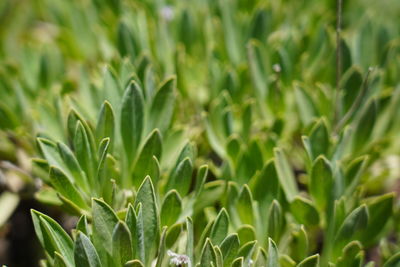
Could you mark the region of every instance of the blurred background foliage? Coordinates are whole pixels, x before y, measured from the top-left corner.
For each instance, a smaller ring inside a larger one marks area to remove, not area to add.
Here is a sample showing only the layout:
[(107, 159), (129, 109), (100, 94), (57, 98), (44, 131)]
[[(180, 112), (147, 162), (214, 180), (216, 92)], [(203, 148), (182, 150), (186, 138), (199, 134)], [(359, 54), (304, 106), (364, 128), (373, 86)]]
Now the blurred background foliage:
[[(181, 150), (193, 141), (193, 172), (206, 163), (210, 171), (204, 191), (191, 212), (194, 222), (199, 221), (197, 231), (215, 219), (220, 206), (225, 206), (231, 219), (232, 229), (244, 238), (266, 240), (266, 230), (282, 250), (297, 261), (305, 255), (296, 255), (284, 239), (299, 233), (300, 225), (306, 225), (310, 235), (310, 251), (320, 251), (321, 231), (328, 231), (329, 215), (322, 214), (326, 207), (310, 185), (314, 171), (326, 162), (334, 171), (336, 200), (342, 203), (344, 217), (371, 198), (395, 191), (388, 219), (378, 222), (388, 226), (376, 235), (376, 240), (362, 240), (368, 260), (385, 261), (398, 250), (399, 226), (398, 200), (400, 168), (399, 116), (400, 30), (396, 22), (400, 16), (400, 2), (388, 0), (374, 1), (368, 0), (344, 1), (341, 39), (342, 57), (340, 91), (336, 91), (335, 1), (185, 0), (131, 0), (77, 0), (65, 1), (43, 0), (19, 0), (0, 2), (0, 186), (0, 263), (6, 262), (11, 266), (33, 266), (32, 261), (21, 258), (22, 251), (29, 250), (29, 258), (37, 258), (38, 244), (28, 245), (34, 235), (27, 210), (32, 207), (51, 213), (68, 229), (74, 226), (74, 220), (60, 211), (60, 204), (37, 158), (47, 157), (36, 140), (36, 136), (71, 145), (71, 135), (67, 126), (72, 114), (78, 114), (91, 130), (95, 129), (99, 112), (105, 100), (113, 107), (115, 114), (119, 114), (125, 89), (133, 80), (141, 87), (146, 107), (151, 106), (162, 82), (174, 74), (176, 90), (170, 125), (156, 122), (145, 129), (142, 140), (156, 127), (163, 137), (164, 155), (160, 165), (165, 177), (170, 177)], [(283, 229), (273, 230), (258, 225), (280, 210), (294, 215), (295, 229), (281, 221)], [(310, 222), (295, 212), (297, 205), (307, 205), (309, 199), (322, 216), (321, 221)], [(255, 219), (244, 216), (240, 206), (241, 200), (246, 203), (247, 189), (254, 199)], [(274, 179), (272, 173), (285, 178), (267, 193), (259, 189)], [(118, 140), (115, 151), (117, 161), (125, 158)], [(168, 191), (168, 178), (160, 185), (162, 197)], [(121, 188), (141, 185), (141, 179), (132, 185), (120, 183)], [(284, 185), (288, 176), (295, 184)], [(87, 195), (99, 197), (98, 192)]]

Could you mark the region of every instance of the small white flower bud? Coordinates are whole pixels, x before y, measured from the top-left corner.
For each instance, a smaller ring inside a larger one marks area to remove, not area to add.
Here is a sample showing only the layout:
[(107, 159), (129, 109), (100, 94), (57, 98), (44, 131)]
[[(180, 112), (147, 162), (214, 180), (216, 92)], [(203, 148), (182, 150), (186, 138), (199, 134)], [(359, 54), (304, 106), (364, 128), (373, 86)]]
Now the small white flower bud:
[(167, 254), (170, 258), (170, 264), (177, 266), (184, 264), (189, 264), (190, 262), (190, 260), (188, 256), (183, 254), (179, 254), (175, 253), (168, 249)]
[(274, 64), (272, 67), (274, 71), (278, 73), (281, 72), (281, 68), (280, 64)]
[(171, 21), (173, 19), (174, 15), (174, 9), (173, 11), (172, 7), (167, 5), (167, 6), (162, 7), (160, 11), (160, 15), (163, 19), (167, 21)]

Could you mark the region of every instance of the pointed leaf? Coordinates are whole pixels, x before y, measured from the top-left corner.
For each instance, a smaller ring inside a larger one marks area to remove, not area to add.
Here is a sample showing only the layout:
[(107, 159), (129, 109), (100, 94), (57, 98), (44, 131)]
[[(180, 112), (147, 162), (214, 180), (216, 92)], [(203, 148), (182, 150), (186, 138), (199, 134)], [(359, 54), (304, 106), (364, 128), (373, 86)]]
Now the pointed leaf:
[(325, 120), (321, 119), (315, 124), (310, 133), (309, 139), (310, 141), (312, 152), (312, 161), (316, 158), (321, 155), (327, 155), (328, 150), (330, 145), (329, 140), (329, 136), (327, 126)]
[(113, 231), (112, 236), (112, 253), (114, 262), (119, 266), (124, 266), (125, 263), (131, 259), (132, 259), (131, 235), (127, 225), (122, 221), (119, 221), (116, 225)]
[(189, 258), (191, 263), (194, 264), (194, 242), (193, 223), (191, 218), (187, 216), (186, 221), (187, 240), (186, 243), (186, 254)]
[(332, 200), (331, 199), (333, 195), (333, 176), (330, 164), (325, 157), (321, 156), (315, 160), (313, 164), (310, 177), (309, 189), (311, 195), (314, 199), (318, 208), (323, 211), (327, 207), (327, 203)]
[(162, 133), (169, 127), (172, 117), (174, 109), (175, 99), (174, 89), (175, 87), (175, 77), (170, 77), (162, 84), (160, 88), (157, 92), (154, 98), (150, 111), (149, 116), (149, 120), (150, 124), (149, 131), (155, 128), (159, 128)]
[[(86, 191), (88, 190), (88, 182), (76, 158), (73, 153), (68, 146), (62, 143), (57, 143), (58, 150), (64, 162), (72, 176), (75, 183)], [(68, 177), (68, 171), (66, 174)]]
[(98, 267), (102, 267), (99, 257), (95, 248), (88, 237), (84, 234), (81, 232), (79, 232), (74, 244), (74, 253), (75, 265), (78, 266)]
[(155, 246), (155, 242), (157, 238), (158, 230), (158, 216), (155, 196), (154, 189), (152, 182), (149, 176), (147, 176), (140, 187), (138, 191), (134, 206), (137, 207), (139, 203), (142, 203), (143, 220), (144, 234), (144, 243), (146, 252), (146, 263), (149, 259), (149, 255)]
[(128, 162), (132, 162), (137, 151), (136, 151), (140, 143), (141, 138), (143, 129), (144, 112), (142, 92), (137, 83), (133, 81), (128, 87), (125, 92), (122, 99), (121, 109), (120, 124), (120, 129), (122, 141), (126, 154), (127, 154)]
[(128, 210), (126, 214), (125, 222), (129, 230), (131, 235), (131, 239), (132, 243), (131, 242), (132, 252), (133, 252), (132, 256), (134, 259), (136, 255), (136, 251), (138, 248), (138, 243), (137, 224), (137, 218), (136, 213), (132, 205), (130, 203), (128, 206)]
[(275, 243), (272, 239), (269, 238), (268, 241), (268, 249), (267, 266), (265, 267), (278, 267), (280, 266), (279, 261), (279, 255), (277, 247)]
[(317, 253), (316, 255), (310, 256), (306, 258), (297, 265), (297, 267), (319, 267), (319, 256)]
[(84, 127), (80, 121), (78, 121), (75, 132), (74, 141), (74, 146), (77, 159), (80, 165), (85, 172), (89, 180), (89, 184), (93, 187), (95, 183), (94, 178), (94, 168), (96, 165), (95, 159), (95, 155), (89, 142), (88, 135)]
[(230, 265), (236, 257), (240, 245), (238, 235), (236, 234), (231, 234), (224, 239), (221, 244), (221, 250), (223, 257), (224, 267), (229, 267)]
[(268, 236), (278, 241), (280, 237), (284, 226), (282, 210), (281, 206), (278, 201), (274, 200), (271, 205), (268, 214)]
[(352, 211), (346, 218), (340, 227), (336, 235), (334, 242), (334, 255), (337, 256), (345, 245), (352, 240), (352, 239), (359, 231), (363, 229), (367, 226), (369, 217), (368, 210), (366, 205), (361, 205), (361, 206)]
[(124, 266), (125, 267), (144, 267), (144, 264), (139, 260), (130, 260), (132, 261), (128, 261)]
[(215, 267), (216, 261), (216, 254), (213, 248), (213, 246), (210, 240), (208, 239), (207, 239), (202, 250), (200, 259), (200, 267), (208, 267), (212, 265), (210, 264), (214, 264)]
[(114, 113), (113, 109), (111, 105), (108, 101), (105, 101), (102, 105), (100, 111), (100, 115), (99, 113), (96, 129), (96, 139), (98, 144), (102, 139), (106, 138), (110, 138), (110, 144), (111, 148), (114, 141), (114, 130), (115, 124)]
[(254, 212), (252, 206), (252, 197), (251, 192), (247, 185), (244, 185), (239, 195), (239, 197), (236, 206), (239, 217), (242, 223), (245, 224), (253, 225), (254, 221)]
[(283, 151), (279, 148), (275, 148), (274, 150), (275, 160), (275, 164), (278, 175), (278, 176), (280, 183), (288, 201), (292, 201), (294, 197), (298, 194), (298, 191), (295, 178), (292, 170)]
[(174, 224), (178, 219), (182, 211), (182, 201), (179, 195), (176, 190), (171, 190), (166, 195), (161, 207), (161, 211), (160, 215), (161, 225), (164, 226), (170, 226)]
[(94, 244), (96, 247), (101, 247), (105, 249), (111, 256), (112, 253), (112, 239), (113, 231), (115, 226), (118, 222), (118, 218), (110, 206), (101, 200), (97, 199), (93, 199), (92, 203), (93, 223), (93, 232)]
[(162, 146), (162, 142), (160, 132), (156, 129), (150, 133), (145, 142), (142, 148), (138, 158), (135, 164), (134, 173), (134, 185), (137, 186), (147, 174), (154, 178), (153, 173), (148, 173), (152, 170), (153, 160), (154, 155), (158, 160), (161, 158)]
[(210, 238), (213, 243), (218, 245), (223, 241), (226, 236), (228, 232), (229, 222), (228, 214), (224, 208), (222, 208), (217, 217), (212, 227), (210, 235)]
[(81, 208), (84, 209), (88, 208), (88, 207), (84, 199), (81, 194), (78, 190), (70, 181), (64, 173), (59, 169), (55, 167), (51, 166), (50, 168), (50, 172), (49, 177), (50, 177), (50, 181), (53, 186), (58, 192)]
[(192, 161), (187, 157), (178, 164), (171, 174), (168, 181), (167, 188), (168, 190), (175, 189), (178, 191), (181, 196), (185, 196), (188, 192), (190, 187), (193, 168)]
[(318, 212), (311, 201), (307, 199), (298, 196), (291, 202), (290, 207), (290, 209), (292, 214), (299, 223), (308, 226), (318, 225), (319, 221), (319, 214)]

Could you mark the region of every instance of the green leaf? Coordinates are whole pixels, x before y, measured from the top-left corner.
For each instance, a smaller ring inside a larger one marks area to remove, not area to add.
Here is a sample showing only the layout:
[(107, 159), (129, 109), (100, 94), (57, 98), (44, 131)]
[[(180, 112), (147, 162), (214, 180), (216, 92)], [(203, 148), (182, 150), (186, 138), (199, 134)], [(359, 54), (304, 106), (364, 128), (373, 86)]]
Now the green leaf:
[(296, 266), (296, 262), (289, 256), (285, 254), (284, 254), (280, 256), (279, 261), (280, 266), (285, 267), (294, 267)]
[(319, 156), (314, 162), (311, 170), (309, 186), (310, 193), (315, 201), (317, 206), (321, 211), (325, 210), (329, 202), (332, 201), (333, 193), (333, 176), (330, 164), (324, 156)]
[(89, 142), (88, 135), (84, 127), (80, 121), (78, 121), (76, 127), (74, 138), (74, 146), (77, 159), (80, 165), (85, 172), (89, 179), (89, 183), (93, 188), (95, 184), (94, 175), (94, 167), (97, 165), (95, 161), (95, 154)]
[[(115, 226), (118, 222), (118, 218), (110, 206), (101, 200), (97, 199), (93, 199), (92, 202), (93, 224), (93, 230), (94, 246), (104, 248), (106, 252), (108, 252), (111, 256), (112, 252), (112, 239), (113, 231)], [(105, 255), (100, 255), (101, 257)]]
[(154, 155), (158, 160), (161, 158), (162, 146), (162, 142), (160, 133), (157, 128), (150, 133), (145, 142), (137, 159), (133, 173), (133, 182), (134, 186), (138, 186), (143, 179), (146, 175), (150, 175), (150, 177), (154, 177), (154, 173), (150, 173), (152, 169), (153, 163), (154, 165), (153, 158)]
[[(134, 36), (131, 32), (129, 27), (124, 23), (123, 24), (122, 22), (118, 24), (117, 33), (118, 33), (117, 37), (117, 46), (118, 50), (121, 55), (121, 56), (126, 57), (128, 56), (133, 57), (137, 56), (138, 51), (137, 50), (137, 42), (134, 37)], [(107, 1), (110, 3), (117, 3), (121, 1), (119, 1)], [(115, 10), (116, 9), (112, 9), (115, 13), (120, 13), (113, 10)]]
[(311, 201), (307, 199), (297, 196), (290, 204), (290, 209), (292, 214), (297, 221), (301, 224), (303, 224), (307, 226), (311, 226), (318, 225), (319, 221), (319, 216), (318, 212)]
[(324, 119), (319, 119), (313, 127), (310, 133), (309, 139), (311, 147), (312, 157), (311, 157), (313, 161), (316, 158), (321, 155), (327, 155), (330, 146), (329, 135), (329, 134), (326, 123)]
[(136, 82), (132, 81), (126, 90), (122, 98), (120, 122), (120, 129), (122, 141), (128, 160), (128, 164), (132, 162), (139, 146), (142, 134), (143, 129), (144, 111), (143, 102), (144, 102), (141, 90)]
[(139, 260), (130, 260), (132, 261), (128, 261), (124, 266), (125, 267), (144, 267), (144, 264)]
[(398, 267), (400, 263), (400, 252), (397, 253), (391, 257), (384, 263), (383, 267)]
[(210, 235), (210, 238), (213, 243), (218, 245), (223, 241), (226, 236), (228, 232), (229, 222), (228, 214), (224, 208), (222, 208), (217, 217), (212, 227)]
[(146, 255), (145, 242), (145, 236), (144, 221), (143, 214), (142, 203), (139, 203), (136, 208), (137, 212), (136, 228), (137, 244), (132, 247), (137, 247), (136, 255), (141, 261), (145, 262)]
[(318, 113), (317, 114), (317, 109), (314, 102), (309, 94), (301, 87), (296, 85), (295, 89), (294, 94), (295, 92), (295, 97), (299, 113), (300, 118), (304, 126), (305, 125), (306, 126), (311, 123)]
[(149, 130), (156, 128), (160, 129), (161, 132), (165, 132), (168, 128), (170, 124), (172, 117), (174, 109), (175, 99), (175, 80), (176, 80), (175, 76), (167, 78), (160, 87), (155, 96), (150, 109), (149, 116), (149, 123), (150, 125)]
[(222, 242), (220, 246), (223, 257), (224, 267), (229, 267), (230, 265), (236, 257), (240, 245), (239, 240), (239, 238), (237, 234), (232, 234), (228, 236), (222, 241)]
[(177, 223), (169, 227), (169, 228), (166, 235), (166, 246), (169, 247), (173, 247), (177, 241), (182, 231), (182, 225), (181, 223)]
[(81, 232), (79, 232), (75, 241), (74, 246), (74, 255), (75, 265), (78, 266), (99, 267), (102, 266), (97, 252), (95, 248), (90, 240), (86, 235)]
[(61, 169), (65, 172), (69, 172), (69, 171), (62, 158), (59, 152), (55, 143), (47, 139), (43, 138), (37, 138), (37, 141), (38, 147), (41, 153), (47, 161), (49, 165), (57, 166), (57, 167)]
[(187, 240), (186, 243), (186, 254), (189, 258), (192, 264), (194, 263), (194, 237), (193, 222), (191, 218), (187, 216), (186, 221)]
[(222, 253), (219, 247), (217, 245), (213, 247), (216, 254), (216, 262), (215, 266), (218, 267), (223, 267), (223, 260)]
[(119, 266), (124, 266), (125, 263), (131, 259), (132, 259), (132, 249), (131, 242), (132, 244), (131, 235), (127, 225), (122, 221), (119, 221), (116, 225), (113, 231), (112, 236), (112, 253), (114, 262)]
[(291, 241), (289, 245), (290, 249), (290, 254), (293, 259), (297, 261), (301, 261), (302, 260), (308, 255), (309, 251), (309, 242), (306, 230), (305, 231), (304, 225), (303, 225), (296, 227), (291, 233)]
[(250, 72), (253, 84), (256, 91), (257, 100), (261, 101), (261, 103), (264, 101), (265, 97), (268, 93), (268, 84), (266, 76), (266, 71), (263, 64), (263, 58), (260, 54), (260, 42), (250, 41), (247, 47), (247, 53), (249, 64)]
[(65, 260), (62, 255), (57, 252), (55, 252), (54, 255), (54, 260), (53, 267), (66, 267), (68, 266), (66, 262), (65, 261)]
[(367, 201), (368, 213), (369, 213), (368, 224), (366, 228), (361, 232), (359, 236), (359, 240), (362, 241), (364, 245), (369, 246), (373, 245), (376, 240), (382, 232), (385, 227), (392, 217), (393, 213), (394, 200), (395, 196), (394, 193), (389, 193), (384, 195), (376, 197)]
[(351, 162), (349, 166), (346, 170), (345, 177), (344, 176), (345, 180), (346, 193), (347, 195), (351, 195), (356, 187), (359, 183), (360, 179), (360, 177), (365, 168), (367, 164), (368, 157), (366, 156), (362, 156), (357, 158), (352, 161)]
[(158, 226), (159, 228), (158, 220), (158, 216), (155, 196), (154, 189), (152, 182), (149, 176), (147, 176), (140, 187), (137, 194), (134, 206), (137, 207), (140, 202), (142, 205), (143, 218), (144, 238), (144, 242), (146, 253), (146, 261), (147, 263), (150, 259), (151, 252), (153, 251), (158, 234)]
[(337, 257), (341, 250), (348, 242), (352, 240), (355, 235), (361, 230), (367, 227), (369, 217), (368, 210), (366, 205), (361, 205), (361, 206), (352, 211), (346, 218), (340, 227), (335, 237), (334, 242), (334, 256)]
[(208, 173), (208, 167), (207, 165), (204, 165), (200, 166), (197, 172), (196, 177), (196, 182), (195, 189), (196, 195), (199, 195), (203, 189), (205, 183), (207, 179)]
[(251, 241), (245, 244), (240, 248), (238, 252), (238, 256), (239, 256), (243, 257), (245, 262), (247, 263), (250, 262), (252, 256), (255, 248), (256, 246), (257, 241)]
[(200, 267), (208, 267), (212, 265), (213, 263), (215, 267), (216, 261), (216, 254), (213, 247), (212, 243), (211, 243), (210, 239), (207, 239), (203, 247), (200, 258)]
[(362, 86), (363, 80), (363, 78), (360, 67), (353, 66), (343, 75), (341, 83), (341, 87), (342, 87), (344, 92), (343, 97), (343, 108), (345, 112), (348, 112), (356, 100), (358, 94), (360, 93), (358, 89)]
[(109, 139), (108, 137), (101, 140), (98, 153), (99, 153), (99, 160), (97, 168), (97, 177), (98, 183), (102, 186), (100, 187), (104, 186), (104, 184), (107, 178), (106, 179), (107, 171), (107, 165), (106, 167), (107, 161), (107, 157), (110, 146), (110, 137)]
[(319, 267), (319, 255), (317, 254), (315, 255), (313, 255), (306, 258), (297, 265), (297, 267)]
[(182, 201), (179, 195), (176, 190), (170, 190), (165, 197), (161, 207), (161, 211), (160, 215), (161, 225), (164, 226), (170, 226), (174, 224), (178, 219), (182, 211)]
[(343, 250), (342, 256), (337, 260), (336, 267), (358, 266), (362, 266), (362, 261), (360, 261), (360, 256), (364, 257), (363, 256), (362, 246), (361, 246), (360, 242), (356, 241), (353, 241), (348, 244), (347, 244)]
[(78, 190), (70, 181), (64, 173), (59, 169), (57, 167), (51, 166), (49, 175), (51, 183), (56, 190), (65, 197), (70, 200), (79, 207), (83, 209), (88, 209), (88, 207), (82, 195)]
[(132, 257), (135, 258), (136, 251), (138, 248), (138, 243), (137, 224), (137, 218), (136, 213), (132, 205), (130, 204), (129, 204), (125, 219), (125, 222), (130, 231), (132, 243), (131, 242), (132, 252), (133, 252)]
[(271, 205), (269, 209), (268, 216), (268, 236), (276, 240), (279, 240), (284, 226), (284, 220), (281, 206), (278, 201), (274, 200)]
[(155, 267), (161, 267), (164, 259), (166, 247), (166, 239), (167, 227), (163, 227), (163, 228), (160, 240), (159, 245), (157, 256), (157, 260), (156, 265)]
[(253, 140), (247, 148), (242, 153), (240, 158), (238, 158), (237, 168), (235, 180), (237, 182), (241, 185), (249, 182), (249, 179), (254, 175), (256, 171), (262, 168), (264, 163), (263, 160), (263, 156), (261, 146), (257, 140)]
[(0, 117), (2, 118), (0, 121), (0, 128), (3, 129), (12, 129), (18, 126), (19, 124), (19, 120), (15, 113), (13, 111), (9, 106), (2, 102), (0, 104)]
[(274, 241), (270, 238), (268, 240), (268, 249), (267, 266), (265, 267), (278, 267), (280, 266), (279, 261), (279, 255), (277, 247)]
[(179, 193), (182, 196), (186, 196), (190, 188), (192, 174), (193, 168), (192, 162), (189, 157), (187, 157), (181, 161), (175, 168), (172, 172), (169, 178), (167, 186), (167, 190), (176, 189)]
[(236, 22), (235, 18), (233, 14), (233, 7), (229, 6), (227, 0), (218, 0), (219, 5), (221, 14), (224, 39), (225, 49), (227, 52), (230, 61), (235, 65), (239, 64), (241, 62), (242, 54), (240, 51), (240, 44), (238, 35), (238, 31), (234, 30), (239, 26), (234, 22)]
[(232, 267), (243, 267), (244, 265), (244, 258), (242, 257), (238, 257), (240, 258), (236, 258), (233, 262), (231, 266)]
[(253, 225), (254, 221), (254, 213), (253, 209), (252, 204), (253, 201), (251, 192), (248, 186), (244, 185), (239, 195), (239, 197), (237, 201), (236, 208), (237, 212), (242, 223), (245, 224)]
[(176, 165), (175, 167), (179, 165), (184, 159), (188, 157), (193, 162), (196, 158), (197, 151), (195, 143), (189, 142), (187, 143), (186, 143), (182, 150), (181, 150), (177, 160), (176, 161)]
[(245, 224), (241, 226), (237, 230), (237, 232), (240, 242), (245, 244), (256, 239), (256, 236), (254, 227), (250, 225)]
[(42, 245), (49, 255), (53, 255), (55, 251), (61, 254), (65, 261), (67, 265), (71, 267), (74, 266), (73, 247), (73, 241), (58, 223), (51, 218), (35, 210), (31, 210), (31, 215), (33, 220), (35, 231)]
[(226, 146), (226, 152), (229, 157), (233, 162), (236, 166), (239, 156), (243, 156), (239, 153), (241, 153), (241, 147), (242, 143), (237, 135), (233, 135), (229, 137)]
[[(267, 210), (273, 199), (279, 199), (281, 190), (279, 185), (279, 181), (274, 162), (273, 160), (269, 160), (265, 165), (261, 171), (255, 177), (250, 180), (250, 187), (253, 194), (254, 200), (258, 202), (259, 206), (259, 210), (263, 211)], [(261, 212), (261, 220), (267, 220), (267, 212)], [(268, 187), (263, 185), (268, 184)]]
[(114, 141), (114, 132), (115, 124), (114, 113), (113, 109), (111, 105), (108, 101), (105, 101), (102, 105), (100, 111), (100, 115), (99, 113), (96, 129), (96, 139), (97, 143), (98, 143), (105, 138), (110, 138), (110, 147), (114, 146), (112, 145)]
[(82, 232), (84, 235), (89, 236), (89, 228), (87, 220), (87, 216), (86, 215), (82, 215), (78, 221), (75, 228), (76, 230)]
[(254, 102), (250, 102), (245, 106), (241, 120), (242, 122), (242, 136), (243, 140), (247, 141), (249, 138), (251, 133), (253, 112), (253, 108)]
[(90, 145), (92, 151), (95, 151), (96, 148), (93, 134), (90, 127), (89, 126), (85, 120), (78, 113), (75, 109), (71, 109), (70, 113), (68, 115), (67, 124), (67, 128), (70, 139), (73, 140), (75, 139), (75, 135), (77, 126), (78, 123), (82, 124), (83, 128), (84, 128), (87, 135), (88, 141)]
[[(57, 143), (58, 150), (64, 162), (68, 169), (71, 173), (71, 176), (76, 184), (81, 187), (87, 192), (89, 189), (88, 183), (87, 179), (76, 158), (73, 153), (68, 146), (64, 144), (59, 142), (60, 143)], [(68, 173), (65, 174), (68, 176)]]
[(256, 260), (255, 258), (254, 265), (257, 266), (266, 266), (267, 260), (267, 254), (264, 249), (265, 248), (259, 247), (258, 252), (256, 255)]
[(357, 122), (354, 133), (353, 142), (353, 151), (357, 152), (362, 151), (365, 146), (369, 141), (370, 137), (372, 134), (376, 119), (378, 110), (376, 100), (371, 100), (367, 105), (361, 114), (360, 118)]
[(292, 201), (294, 197), (298, 194), (298, 191), (295, 178), (292, 170), (283, 151), (279, 148), (275, 148), (274, 150), (275, 160), (275, 166), (277, 171), (280, 184), (281, 185), (284, 192), (288, 201)]

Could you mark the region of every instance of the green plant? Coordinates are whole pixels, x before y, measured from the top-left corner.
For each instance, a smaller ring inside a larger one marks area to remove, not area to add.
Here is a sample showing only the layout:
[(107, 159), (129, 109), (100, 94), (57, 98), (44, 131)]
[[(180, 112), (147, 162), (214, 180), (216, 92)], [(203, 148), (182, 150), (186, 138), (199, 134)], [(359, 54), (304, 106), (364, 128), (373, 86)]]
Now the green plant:
[[(331, 1), (226, 1), (55, 1), (45, 0), (15, 5), (8, 1), (0, 7), (15, 14), (26, 9), (28, 16), (17, 16), (10, 21), (13, 31), (0, 31), (2, 67), (0, 73), (2, 79), (0, 97), (6, 100), (0, 104), (0, 136), (4, 136), (0, 150), (1, 168), (7, 180), (17, 176), (39, 201), (56, 207), (79, 219), (70, 235), (53, 219), (38, 211), (31, 210), (36, 233), (46, 255), (41, 266), (307, 266), (395, 266), (399, 264), (399, 209), (396, 185), (399, 173), (392, 165), (398, 164), (398, 135), (400, 90), (396, 76), (400, 73), (398, 28), (393, 23), (400, 11), (399, 4), (368, 1), (338, 1), (337, 15)], [(0, 198), (0, 204), (18, 201), (22, 190), (10, 190)], [(19, 35), (24, 35), (30, 44), (13, 47)], [(45, 183), (37, 191), (33, 185), (37, 176)], [(34, 157), (31, 167), (26, 162), (26, 155)], [(35, 26), (27, 26), (39, 20), (46, 23)], [(385, 9), (385, 17), (376, 11)]]

